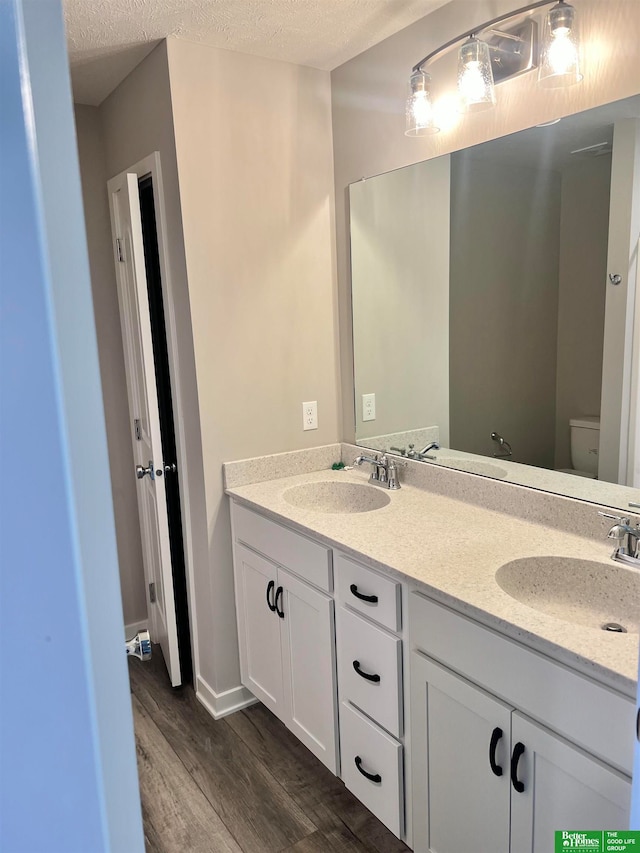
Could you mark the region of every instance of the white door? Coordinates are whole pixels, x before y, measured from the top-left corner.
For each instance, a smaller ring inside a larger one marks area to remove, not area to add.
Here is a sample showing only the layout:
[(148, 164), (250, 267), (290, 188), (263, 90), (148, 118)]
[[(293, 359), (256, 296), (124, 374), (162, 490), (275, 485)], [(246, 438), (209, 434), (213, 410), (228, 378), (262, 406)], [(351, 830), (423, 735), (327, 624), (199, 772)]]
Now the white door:
[(554, 848), (554, 832), (560, 830), (623, 830), (628, 828), (631, 790), (630, 779), (514, 711), (512, 718), (512, 741), (515, 747), (519, 742), (525, 746), (514, 777), (523, 786), (520, 792), (512, 788), (511, 823), (511, 853), (547, 853)]
[(618, 121), (614, 126), (610, 200), (607, 269), (608, 275), (617, 275), (621, 278), (616, 286), (607, 278), (606, 293), (601, 403), (600, 414), (600, 442), (598, 479), (632, 486), (628, 478), (632, 384), (635, 379), (632, 375), (634, 348), (634, 305), (636, 298), (636, 278), (638, 266), (637, 249), (640, 225), (640, 120), (631, 118)]
[(175, 607), (163, 460), (142, 232), (137, 174), (123, 173), (108, 182), (115, 262), (122, 330), (134, 461), (130, 476), (138, 477), (137, 488), (151, 640), (160, 644), (173, 687), (181, 684)]
[(281, 649), (280, 644), (280, 620), (277, 615), (276, 601), (277, 571), (276, 566), (238, 543), (235, 547), (235, 573), (242, 683), (277, 716), (285, 722)]
[(283, 591), (279, 597), (277, 612), (281, 623), (281, 634), (286, 724), (297, 736), (334, 774), (337, 770), (335, 643), (334, 645), (334, 605), (331, 599), (282, 569), (278, 569), (278, 580)]

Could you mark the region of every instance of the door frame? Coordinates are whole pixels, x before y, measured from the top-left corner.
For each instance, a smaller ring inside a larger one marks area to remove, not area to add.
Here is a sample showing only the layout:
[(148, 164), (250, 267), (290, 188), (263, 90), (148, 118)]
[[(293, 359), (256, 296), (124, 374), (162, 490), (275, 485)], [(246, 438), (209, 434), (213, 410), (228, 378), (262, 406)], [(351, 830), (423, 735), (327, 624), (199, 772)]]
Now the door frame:
[(152, 179), (162, 291), (166, 325), (167, 345), (171, 384), (180, 494), (180, 504), (189, 615), (189, 624), (193, 669), (193, 681), (195, 686), (199, 673), (199, 660), (195, 603), (193, 530), (190, 495), (188, 458), (185, 434), (183, 392), (180, 378), (178, 337), (168, 247), (169, 243), (160, 153), (156, 150), (133, 165), (120, 171), (138, 175), (138, 180), (149, 175)]
[(629, 430), (627, 464), (627, 476), (626, 485), (640, 489), (640, 240), (639, 238), (631, 261), (635, 266), (635, 297), (633, 333), (630, 385), (630, 398), (631, 402), (629, 420)]

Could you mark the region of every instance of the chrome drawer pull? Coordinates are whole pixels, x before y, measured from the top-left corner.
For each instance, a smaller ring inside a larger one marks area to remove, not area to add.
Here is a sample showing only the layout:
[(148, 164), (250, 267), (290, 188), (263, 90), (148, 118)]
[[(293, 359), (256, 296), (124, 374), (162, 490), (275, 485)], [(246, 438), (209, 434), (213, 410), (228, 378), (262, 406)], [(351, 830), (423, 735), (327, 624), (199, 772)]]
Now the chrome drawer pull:
[(367, 673), (360, 669), (360, 664), (358, 660), (354, 660), (352, 665), (357, 674), (363, 678), (369, 681), (377, 683), (380, 682), (381, 678), (379, 674), (371, 674)]
[(372, 782), (379, 784), (382, 780), (381, 774), (371, 774), (366, 771), (362, 768), (362, 760), (360, 756), (356, 756), (354, 760), (356, 766), (359, 772), (366, 778)]

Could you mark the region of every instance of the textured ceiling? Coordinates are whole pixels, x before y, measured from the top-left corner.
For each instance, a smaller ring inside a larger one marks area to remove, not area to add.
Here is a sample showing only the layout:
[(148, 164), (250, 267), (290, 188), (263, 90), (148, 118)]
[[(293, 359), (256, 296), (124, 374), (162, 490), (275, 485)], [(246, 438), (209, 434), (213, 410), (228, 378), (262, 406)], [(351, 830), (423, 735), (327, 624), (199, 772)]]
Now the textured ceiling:
[(330, 70), (443, 5), (448, 0), (64, 0), (64, 4), (74, 97), (78, 103), (98, 105), (162, 38), (173, 36), (249, 54)]

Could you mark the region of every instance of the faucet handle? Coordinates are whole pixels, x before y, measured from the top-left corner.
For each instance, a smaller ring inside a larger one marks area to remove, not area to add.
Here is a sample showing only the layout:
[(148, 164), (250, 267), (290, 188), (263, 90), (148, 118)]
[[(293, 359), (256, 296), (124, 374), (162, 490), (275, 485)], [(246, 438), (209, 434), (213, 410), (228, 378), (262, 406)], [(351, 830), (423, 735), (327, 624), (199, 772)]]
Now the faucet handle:
[(400, 489), (400, 483), (398, 475), (398, 467), (407, 468), (408, 462), (392, 459), (389, 462), (388, 467), (386, 472), (388, 488), (394, 490)]
[(627, 517), (620, 517), (599, 511), (600, 516), (611, 519), (615, 522), (608, 532), (607, 538), (614, 540), (617, 544), (612, 555), (613, 559), (627, 562), (631, 561), (636, 566), (640, 561), (640, 521), (635, 527), (631, 526), (631, 520)]

